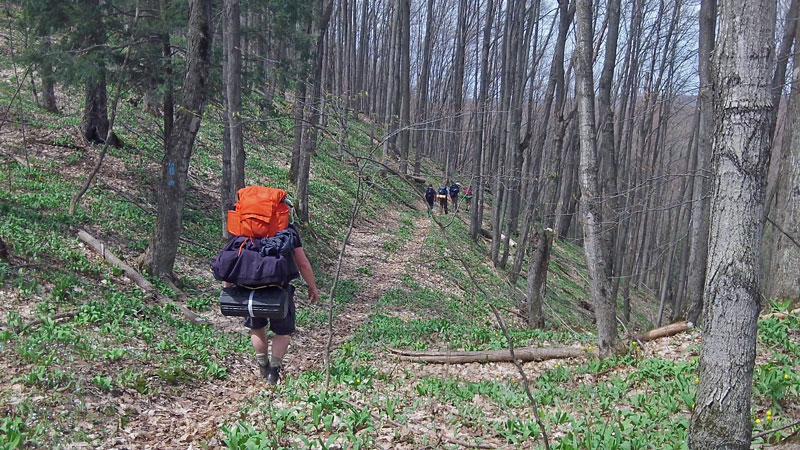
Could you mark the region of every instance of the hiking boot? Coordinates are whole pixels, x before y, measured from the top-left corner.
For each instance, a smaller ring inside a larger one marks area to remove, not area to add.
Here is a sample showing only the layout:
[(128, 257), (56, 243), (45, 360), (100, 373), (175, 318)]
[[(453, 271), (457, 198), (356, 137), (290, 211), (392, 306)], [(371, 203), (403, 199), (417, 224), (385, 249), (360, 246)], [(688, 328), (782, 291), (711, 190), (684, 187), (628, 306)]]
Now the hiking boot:
[(266, 365), (264, 365), (258, 364), (261, 377), (267, 380), (270, 372), (270, 366), (268, 362)]
[(267, 374), (265, 377), (267, 384), (271, 385), (275, 385), (279, 383), (281, 366), (267, 366)]

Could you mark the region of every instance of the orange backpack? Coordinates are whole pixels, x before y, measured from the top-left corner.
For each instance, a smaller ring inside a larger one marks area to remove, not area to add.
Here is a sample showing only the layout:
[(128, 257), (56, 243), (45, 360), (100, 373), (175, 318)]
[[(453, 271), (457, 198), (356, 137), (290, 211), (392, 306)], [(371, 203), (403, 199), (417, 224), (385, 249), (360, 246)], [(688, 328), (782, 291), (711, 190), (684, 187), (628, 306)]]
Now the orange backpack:
[(288, 227), (290, 220), (290, 209), (286, 199), (286, 191), (279, 189), (260, 186), (248, 186), (238, 190), (238, 201), (234, 204), (235, 210), (228, 210), (227, 221), (227, 229), (232, 235), (245, 236), (253, 238), (272, 237), (278, 232)]

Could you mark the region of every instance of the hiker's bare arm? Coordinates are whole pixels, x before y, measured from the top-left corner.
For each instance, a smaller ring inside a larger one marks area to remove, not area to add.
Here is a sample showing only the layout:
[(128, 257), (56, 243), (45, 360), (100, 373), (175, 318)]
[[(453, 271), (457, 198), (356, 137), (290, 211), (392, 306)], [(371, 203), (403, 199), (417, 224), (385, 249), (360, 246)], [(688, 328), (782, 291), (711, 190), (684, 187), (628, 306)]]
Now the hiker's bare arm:
[(295, 250), (295, 259), (298, 269), (309, 289), (309, 298), (312, 303), (315, 303), (318, 299), (319, 295), (311, 265), (302, 247), (297, 247)]

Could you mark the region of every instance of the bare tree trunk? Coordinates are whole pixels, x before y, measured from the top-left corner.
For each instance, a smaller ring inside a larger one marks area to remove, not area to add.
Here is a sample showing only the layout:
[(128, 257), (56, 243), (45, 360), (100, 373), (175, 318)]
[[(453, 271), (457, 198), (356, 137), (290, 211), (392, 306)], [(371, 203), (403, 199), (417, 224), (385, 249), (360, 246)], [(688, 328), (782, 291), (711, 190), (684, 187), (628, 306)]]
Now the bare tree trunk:
[(604, 224), (603, 226), (602, 243), (609, 258), (608, 263), (605, 268), (607, 276), (610, 280), (614, 273), (613, 260), (615, 249), (615, 236), (617, 216), (617, 178), (616, 155), (614, 132), (614, 107), (611, 102), (611, 92), (617, 56), (617, 44), (619, 32), (620, 10), (620, 0), (607, 0), (607, 10), (608, 32), (603, 67), (599, 83), (597, 102), (597, 107), (599, 115), (599, 136), (598, 151), (599, 161), (602, 216)]
[(579, 153), (579, 148), (575, 145), (578, 119), (572, 119), (567, 127), (568, 133), (568, 137), (564, 142), (562, 149), (562, 159), (564, 162), (563, 177), (558, 194), (558, 199), (554, 216), (554, 228), (559, 238), (564, 239), (569, 232), (578, 197), (575, 193), (575, 187), (577, 183), (577, 177)]
[(708, 245), (708, 222), (709, 216), (708, 183), (706, 183), (706, 175), (710, 165), (711, 147), (714, 122), (712, 106), (712, 77), (711, 58), (714, 50), (717, 0), (702, 0), (700, 11), (699, 57), (699, 74), (700, 88), (698, 98), (698, 107), (700, 111), (700, 122), (698, 138), (697, 161), (694, 176), (692, 219), (692, 227), (690, 235), (689, 276), (687, 284), (687, 300), (686, 305), (689, 309), (687, 317), (693, 324), (697, 323), (703, 308), (703, 288), (705, 280)]
[(477, 240), (478, 235), (482, 226), (483, 212), (484, 178), (483, 178), (485, 162), (484, 142), (486, 138), (486, 129), (488, 125), (487, 114), (488, 92), (490, 79), (489, 66), (491, 39), (491, 32), (494, 16), (494, 8), (495, 4), (493, 0), (487, 0), (486, 15), (483, 33), (480, 88), (477, 106), (480, 110), (479, 124), (473, 144), (472, 152), (475, 165), (473, 171), (473, 180), (474, 190), (471, 208), (470, 234), (473, 240)]
[(400, 130), (399, 141), (400, 165), (399, 172), (404, 175), (408, 172), (408, 164), (410, 140), (410, 131), (408, 128), (410, 124), (410, 52), (409, 48), (410, 44), (410, 0), (400, 0), (400, 40), (399, 44), (400, 54), (400, 87), (399, 91), (400, 97)]
[(221, 223), (221, 235), (224, 239), (231, 237), (227, 229), (227, 211), (233, 208), (236, 200), (236, 192), (231, 187), (231, 145), (229, 112), (228, 103), (228, 91), (227, 86), (229, 65), (227, 59), (229, 55), (227, 50), (228, 44), (229, 34), (227, 30), (228, 24), (228, 20), (221, 20), (223, 52), (222, 53), (222, 87), (221, 91), (224, 108), (223, 113), (223, 122), (222, 168), (220, 187)]
[(422, 68), (418, 84), (416, 115), (417, 122), (423, 122), (421, 129), (414, 132), (415, 142), (415, 157), (413, 174), (416, 176), (420, 175), (422, 153), (425, 148), (427, 122), (429, 80), (430, 76), (431, 57), (435, 36), (433, 28), (434, 20), (434, 0), (427, 0), (427, 10), (426, 20)]
[[(448, 185), (456, 180), (451, 180), (456, 158), (460, 149), (461, 135), (461, 116), (463, 101), (463, 90), (465, 67), (465, 61), (467, 30), (467, 0), (460, 0), (458, 8), (458, 20), (456, 32), (456, 43), (454, 49), (452, 104), (452, 117), (450, 138), (445, 149), (447, 153), (445, 169), (445, 179)], [(452, 209), (455, 211), (455, 204)]]
[(601, 208), (601, 193), (598, 181), (597, 148), (595, 123), (592, 39), (592, 0), (577, 0), (576, 8), (577, 58), (576, 74), (578, 79), (578, 108), (580, 128), (580, 158), (579, 179), (582, 193), (580, 207), (584, 220), (584, 246), (590, 281), (590, 288), (594, 304), (598, 331), (598, 345), (600, 357), (612, 356), (618, 344), (615, 301), (611, 296), (611, 289), (606, 268), (609, 256), (603, 242), (603, 222)]
[(224, 0), (224, 18), (225, 24), (223, 38), (226, 55), (225, 62), (227, 69), (225, 74), (226, 96), (226, 115), (230, 136), (230, 191), (229, 199), (235, 199), (236, 192), (245, 185), (244, 171), (245, 167), (245, 156), (243, 139), (241, 87), (242, 79), (242, 54), (241, 47), (242, 37), (240, 27), (241, 8), (239, 0)]
[(721, 3), (720, 38), (716, 52), (717, 77), (714, 84), (715, 96), (716, 128), (713, 157), (714, 176), (713, 180), (708, 264), (705, 288), (705, 312), (696, 406), (692, 416), (689, 443), (693, 449), (749, 449), (751, 442), (751, 396), (760, 300), (758, 261), (761, 244), (766, 177), (772, 140), (769, 126), (772, 109), (771, 75), (774, 59), (774, 33), (776, 21), (776, 0), (732, 0)]
[(192, 155), (194, 141), (200, 126), (208, 88), (211, 48), (211, 33), (210, 26), (211, 0), (189, 0), (189, 20), (187, 38), (186, 72), (183, 85), (183, 97), (177, 114), (173, 131), (165, 145), (165, 154), (162, 164), (161, 178), (157, 195), (157, 221), (145, 259), (151, 274), (160, 277), (171, 277), (182, 227), (183, 208), (185, 203), (189, 162)]
[(303, 145), (303, 137), (305, 134), (304, 129), (308, 126), (304, 122), (307, 87), (305, 76), (299, 75), (296, 81), (295, 98), (292, 110), (292, 116), (294, 117), (293, 140), (293, 146), (290, 164), (289, 178), (292, 183), (297, 183), (300, 161)]
[(322, 66), (324, 55), (324, 40), (332, 12), (333, 0), (320, 0), (319, 16), (315, 28), (317, 35), (313, 68), (312, 92), (310, 104), (308, 110), (309, 114), (308, 125), (305, 129), (305, 133), (300, 160), (299, 171), (297, 177), (297, 213), (302, 220), (308, 221), (310, 217), (308, 190), (311, 157), (316, 151), (318, 132), (317, 128), (321, 112), (320, 109), (322, 93), (321, 85), (322, 71)]
[[(800, 110), (800, 54), (797, 50), (800, 46), (800, 33), (795, 38), (795, 50), (793, 60), (792, 86), (780, 152), (776, 156), (779, 172), (775, 184), (774, 206), (769, 214), (764, 215), (772, 219), (770, 232), (764, 235), (769, 238), (764, 247), (767, 252), (767, 270), (763, 292), (767, 298), (800, 300), (800, 248), (790, 240), (800, 238), (800, 182)], [(794, 233), (793, 237), (785, 236), (785, 232)], [(769, 205), (770, 199), (769, 193), (766, 200)]]
[(385, 138), (383, 141), (383, 147), (382, 156), (385, 161), (390, 155), (390, 148), (393, 141), (391, 137), (393, 131), (395, 127), (394, 115), (396, 111), (394, 108), (395, 102), (394, 98), (396, 75), (398, 68), (395, 63), (397, 59), (397, 43), (399, 39), (400, 6), (401, 0), (395, 0), (393, 3), (391, 25), (388, 54), (388, 64), (387, 66), (388, 74), (384, 98), (384, 118), (383, 118)]
[(55, 94), (54, 86), (55, 82), (53, 73), (53, 69), (49, 54), (51, 50), (51, 40), (49, 36), (44, 36), (42, 43), (42, 50), (45, 54), (41, 61), (38, 64), (42, 82), (42, 107), (47, 111), (53, 113), (59, 113), (58, 109)]
[[(90, 68), (91, 73), (85, 87), (85, 100), (81, 128), (81, 134), (89, 142), (95, 144), (101, 144), (105, 142), (108, 136), (109, 126), (107, 102), (106, 68), (103, 56), (96, 56), (96, 66)], [(93, 23), (85, 26), (91, 30), (87, 35), (87, 46), (91, 47), (89, 51), (95, 53), (102, 51), (106, 41), (101, 12), (101, 5), (99, 0), (90, 0), (86, 6), (98, 11), (93, 16)]]

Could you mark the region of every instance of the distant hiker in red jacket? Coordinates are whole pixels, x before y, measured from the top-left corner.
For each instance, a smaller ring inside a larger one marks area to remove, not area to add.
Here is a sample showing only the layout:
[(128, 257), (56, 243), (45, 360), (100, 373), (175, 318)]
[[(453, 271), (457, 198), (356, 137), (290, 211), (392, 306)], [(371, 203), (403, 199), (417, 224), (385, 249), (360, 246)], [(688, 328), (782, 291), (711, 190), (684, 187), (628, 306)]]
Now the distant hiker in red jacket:
[(471, 201), (473, 194), (472, 186), (470, 185), (465, 192), (464, 198), (466, 206), (466, 211), (470, 210)]

